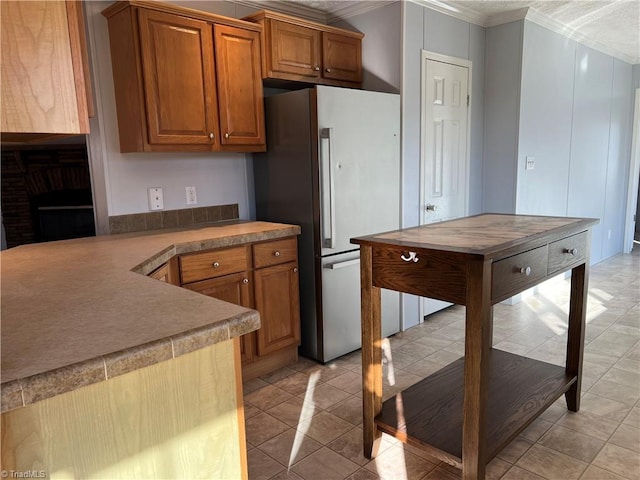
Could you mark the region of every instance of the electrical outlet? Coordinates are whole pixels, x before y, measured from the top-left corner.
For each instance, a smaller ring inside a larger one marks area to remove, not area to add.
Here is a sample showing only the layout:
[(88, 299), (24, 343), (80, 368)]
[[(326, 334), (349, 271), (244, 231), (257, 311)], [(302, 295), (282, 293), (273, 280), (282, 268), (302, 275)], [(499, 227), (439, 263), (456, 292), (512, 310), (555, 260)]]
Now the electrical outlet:
[(531, 156), (527, 156), (526, 159), (525, 170), (531, 170), (535, 169), (535, 157)]
[(187, 186), (186, 188), (185, 186), (186, 194), (186, 201), (187, 205), (193, 205), (197, 204), (197, 200), (196, 187), (194, 186)]
[(164, 209), (163, 196), (163, 192), (162, 188), (158, 187), (148, 188), (148, 194), (149, 208), (151, 211), (160, 210)]

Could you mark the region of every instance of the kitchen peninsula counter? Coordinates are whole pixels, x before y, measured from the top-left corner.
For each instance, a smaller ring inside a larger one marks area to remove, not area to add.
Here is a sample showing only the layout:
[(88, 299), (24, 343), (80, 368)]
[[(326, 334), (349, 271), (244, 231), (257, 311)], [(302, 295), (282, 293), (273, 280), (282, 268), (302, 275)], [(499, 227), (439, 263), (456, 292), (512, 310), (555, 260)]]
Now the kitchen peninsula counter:
[(150, 365), (177, 357), (204, 347), (240, 336), (260, 327), (258, 312), (158, 281), (146, 276), (175, 255), (190, 252), (297, 235), (300, 231), (298, 226), (261, 222), (235, 221), (195, 228), (95, 237), (22, 246), (1, 252), (0, 258), (2, 278), (1, 301), (2, 341), (2, 412), (21, 407)]

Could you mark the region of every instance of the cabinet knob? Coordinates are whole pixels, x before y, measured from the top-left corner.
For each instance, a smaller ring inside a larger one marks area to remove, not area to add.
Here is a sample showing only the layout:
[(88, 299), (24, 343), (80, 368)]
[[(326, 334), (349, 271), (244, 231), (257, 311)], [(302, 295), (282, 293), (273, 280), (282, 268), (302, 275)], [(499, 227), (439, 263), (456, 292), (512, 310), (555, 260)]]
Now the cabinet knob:
[(571, 255), (576, 256), (578, 253), (578, 249), (576, 248), (573, 248), (569, 249), (564, 249), (564, 252)]
[(211, 265), (215, 268), (217, 268), (221, 265), (220, 264), (219, 262), (215, 262)]
[(331, 73), (331, 68), (327, 68), (324, 70), (328, 73)]
[(224, 134), (224, 136), (227, 140), (228, 139), (230, 135), (228, 132)]
[(209, 132), (209, 137), (212, 141), (215, 137), (215, 136), (213, 132), (212, 132), (210, 134)]
[(248, 284), (249, 282), (250, 281), (246, 278), (245, 277), (242, 281), (243, 284)]
[(275, 257), (279, 257), (280, 256), (280, 252), (279, 251), (275, 251), (274, 254)]
[(294, 273), (297, 273), (298, 271), (298, 267), (294, 267), (293, 270)]
[(526, 276), (530, 276), (532, 270), (530, 266), (526, 266), (528, 267), (523, 267), (519, 269), (520, 273), (525, 275)]
[(318, 67), (317, 65), (314, 69), (315, 71), (319, 71), (320, 69), (319, 65)]

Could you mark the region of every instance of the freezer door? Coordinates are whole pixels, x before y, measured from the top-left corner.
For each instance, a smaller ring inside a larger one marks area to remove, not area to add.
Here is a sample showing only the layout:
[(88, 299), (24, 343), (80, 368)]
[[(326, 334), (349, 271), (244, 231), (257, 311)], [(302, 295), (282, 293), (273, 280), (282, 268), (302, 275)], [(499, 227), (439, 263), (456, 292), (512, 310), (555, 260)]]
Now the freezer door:
[[(322, 258), (322, 297), (323, 317), (322, 321), (323, 341), (323, 362), (328, 361), (360, 348), (361, 344), (360, 270), (359, 251)], [(387, 290), (382, 290), (382, 336), (389, 336), (399, 331), (399, 293)]]
[(320, 206), (322, 245), (322, 256), (333, 254), (353, 249), (350, 238), (398, 229), (400, 214), (400, 108), (399, 95), (331, 87), (317, 86), (318, 152), (320, 175)]

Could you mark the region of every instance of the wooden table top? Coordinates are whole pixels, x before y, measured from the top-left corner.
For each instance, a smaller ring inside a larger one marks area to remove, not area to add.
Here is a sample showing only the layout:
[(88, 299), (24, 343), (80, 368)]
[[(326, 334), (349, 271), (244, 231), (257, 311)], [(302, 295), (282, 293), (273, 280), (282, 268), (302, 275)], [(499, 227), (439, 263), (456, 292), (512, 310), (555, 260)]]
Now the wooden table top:
[(565, 236), (573, 231), (580, 232), (599, 222), (598, 219), (519, 215), (489, 213), (447, 221), (381, 233), (351, 239), (351, 243), (363, 245), (393, 245), (419, 250), (437, 250), (487, 256), (506, 251), (527, 243), (534, 247), (537, 239), (541, 244), (552, 240), (554, 236)]

